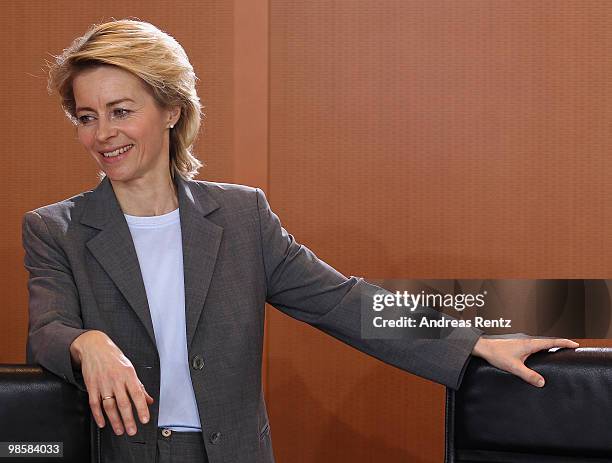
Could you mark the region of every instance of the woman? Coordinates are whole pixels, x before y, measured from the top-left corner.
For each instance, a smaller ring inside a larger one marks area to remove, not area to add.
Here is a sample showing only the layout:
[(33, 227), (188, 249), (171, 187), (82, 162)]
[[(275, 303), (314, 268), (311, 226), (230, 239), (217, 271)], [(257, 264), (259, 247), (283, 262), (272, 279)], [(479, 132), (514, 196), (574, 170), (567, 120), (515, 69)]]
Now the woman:
[[(176, 457), (185, 462), (273, 462), (269, 423), (261, 388), (261, 361), (265, 302), (395, 366), (457, 389), (471, 353), (536, 385), (544, 379), (522, 363), (533, 352), (554, 346), (577, 347), (569, 340), (496, 340), (483, 338), (478, 330), (459, 329), (447, 340), (392, 340), (360, 338), (360, 300), (381, 290), (359, 278), (343, 276), (298, 243), (283, 229), (259, 188), (191, 180), (201, 165), (191, 151), (200, 123), (200, 104), (195, 89), (195, 74), (183, 49), (173, 38), (147, 23), (122, 19), (93, 27), (60, 55), (50, 73), (50, 88), (61, 95), (63, 109), (76, 126), (77, 138), (102, 171), (103, 181), (93, 190), (25, 214), (23, 228), (26, 267), (30, 273), (30, 324), (27, 360), (38, 363), (88, 392), (92, 414), (101, 431), (102, 459), (106, 462), (164, 462)], [(422, 308), (419, 313), (436, 316), (433, 310)]]

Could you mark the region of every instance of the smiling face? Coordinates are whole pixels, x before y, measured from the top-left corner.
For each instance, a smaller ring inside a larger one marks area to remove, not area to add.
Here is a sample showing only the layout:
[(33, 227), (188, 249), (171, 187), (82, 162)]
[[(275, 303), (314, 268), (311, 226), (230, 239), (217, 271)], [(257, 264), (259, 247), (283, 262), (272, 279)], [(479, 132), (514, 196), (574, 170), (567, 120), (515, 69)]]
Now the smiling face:
[(170, 177), (169, 150), (169, 126), (175, 124), (181, 114), (178, 107), (163, 109), (156, 101), (147, 85), (141, 79), (129, 72), (113, 66), (101, 65), (80, 71), (75, 77), (72, 86), (76, 105), (77, 129), (79, 141), (113, 183), (118, 182), (129, 184), (153, 181), (155, 183)]

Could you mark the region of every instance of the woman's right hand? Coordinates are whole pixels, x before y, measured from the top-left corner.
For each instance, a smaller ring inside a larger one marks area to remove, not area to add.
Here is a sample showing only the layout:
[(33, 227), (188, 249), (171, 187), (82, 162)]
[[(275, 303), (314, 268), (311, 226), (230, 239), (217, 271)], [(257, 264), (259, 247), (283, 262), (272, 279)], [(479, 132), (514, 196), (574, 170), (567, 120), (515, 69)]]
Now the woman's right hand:
[[(135, 369), (130, 361), (106, 334), (100, 331), (92, 330), (84, 333), (76, 338), (70, 346), (70, 352), (74, 363), (81, 366), (82, 375), (89, 395), (89, 402), (94, 419), (100, 428), (105, 427), (105, 420), (102, 412), (103, 408), (116, 435), (122, 435), (126, 428), (128, 435), (134, 435), (137, 431), (132, 409), (133, 402), (140, 420), (144, 424), (148, 422), (150, 418), (148, 406), (155, 401), (147, 392), (137, 376)], [(104, 400), (103, 397), (112, 397)]]

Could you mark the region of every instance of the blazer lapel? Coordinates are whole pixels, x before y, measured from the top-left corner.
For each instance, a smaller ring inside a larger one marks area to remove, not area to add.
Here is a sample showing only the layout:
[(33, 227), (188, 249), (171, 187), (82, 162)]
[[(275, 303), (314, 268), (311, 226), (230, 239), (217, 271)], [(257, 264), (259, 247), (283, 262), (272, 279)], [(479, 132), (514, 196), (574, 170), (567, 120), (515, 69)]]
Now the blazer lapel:
[(223, 229), (205, 217), (219, 207), (218, 203), (208, 194), (204, 188), (194, 182), (186, 181), (177, 176), (176, 180), (178, 191), (182, 237), (184, 272), (187, 342), (187, 347), (191, 346), (209, 288), (213, 273), (222, 236)]
[(137, 256), (129, 228), (115, 195), (111, 184), (108, 178), (104, 178), (88, 199), (85, 211), (81, 219), (81, 223), (98, 229), (101, 231), (86, 243), (87, 247), (119, 289), (144, 326), (151, 339), (155, 345), (155, 337), (144, 285)]
[[(90, 196), (81, 223), (99, 229), (99, 233), (87, 242), (87, 247), (117, 286), (143, 324), (152, 341), (156, 342), (144, 285), (137, 256), (129, 228), (115, 195), (109, 180), (105, 178)], [(175, 181), (178, 191), (183, 253), (187, 346), (191, 345), (211, 281), (221, 240), (223, 228), (205, 218), (220, 206), (203, 188), (199, 188), (195, 183), (177, 177)]]

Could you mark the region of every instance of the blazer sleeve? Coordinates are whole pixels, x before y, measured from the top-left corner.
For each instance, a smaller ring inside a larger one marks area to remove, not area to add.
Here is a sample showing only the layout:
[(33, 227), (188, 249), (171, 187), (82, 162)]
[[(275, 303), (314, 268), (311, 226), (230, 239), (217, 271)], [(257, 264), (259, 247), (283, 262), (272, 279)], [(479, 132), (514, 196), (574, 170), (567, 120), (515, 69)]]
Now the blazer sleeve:
[[(318, 258), (311, 250), (295, 241), (294, 237), (283, 228), (277, 215), (272, 212), (263, 192), (257, 188), (258, 209), (260, 224), (260, 234), (266, 279), (267, 302), (292, 317), (307, 323), (353, 347), (382, 361), (406, 371), (455, 389), (459, 387), (474, 346), (482, 332), (472, 328), (453, 328), (439, 338), (365, 339), (361, 333), (361, 309), (364, 298), (371, 300), (373, 295), (385, 290), (353, 275), (348, 278)], [(412, 314), (439, 319), (442, 315), (437, 311), (427, 307), (420, 307)]]
[(29, 294), (29, 328), (27, 352), (27, 363), (37, 363), (84, 391), (86, 390), (80, 371), (74, 371), (69, 348), (74, 339), (88, 330), (83, 328), (78, 293), (67, 257), (54, 240), (43, 218), (36, 211), (25, 213), (22, 225), (25, 269), (29, 272), (28, 288)]

